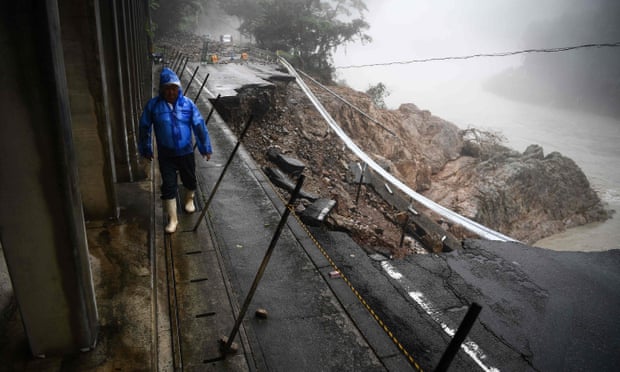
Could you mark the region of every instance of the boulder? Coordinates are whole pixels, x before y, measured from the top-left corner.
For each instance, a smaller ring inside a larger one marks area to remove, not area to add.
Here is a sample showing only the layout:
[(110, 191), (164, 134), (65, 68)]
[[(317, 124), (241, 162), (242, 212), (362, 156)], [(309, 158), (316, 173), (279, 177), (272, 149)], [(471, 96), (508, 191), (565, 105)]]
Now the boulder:
[[(273, 184), (284, 189), (290, 193), (294, 191), (296, 184), (284, 174), (281, 170), (269, 167), (264, 167), (263, 169), (266, 174)], [(306, 192), (303, 189), (299, 191), (299, 197), (312, 201), (318, 200), (319, 196), (315, 194)]]
[(268, 149), (267, 154), (267, 158), (272, 162), (278, 166), (282, 171), (295, 177), (301, 175), (305, 168), (305, 164), (299, 160), (282, 154), (276, 149), (272, 147)]

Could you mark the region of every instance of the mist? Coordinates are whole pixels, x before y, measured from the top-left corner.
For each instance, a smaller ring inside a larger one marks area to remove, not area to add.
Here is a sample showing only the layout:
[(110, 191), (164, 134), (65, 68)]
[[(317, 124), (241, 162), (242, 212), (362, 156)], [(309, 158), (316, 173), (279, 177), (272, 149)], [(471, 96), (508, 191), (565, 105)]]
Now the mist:
[[(438, 109), (431, 96), (455, 95), (455, 91), (470, 95), (490, 78), (523, 67), (525, 60), (544, 63), (548, 66), (594, 52), (609, 62), (605, 66), (618, 66), (620, 48), (610, 48), (606, 51), (585, 50), (557, 53), (553, 56), (518, 55), (506, 57), (484, 57), (465, 60), (454, 60), (346, 69), (339, 67), (430, 58), (514, 51), (532, 48), (548, 48), (593, 43), (620, 41), (620, 7), (612, 0), (552, 0), (543, 2), (530, 0), (422, 1), (400, 0), (367, 0), (369, 32), (374, 41), (366, 45), (348, 45), (337, 50), (334, 56), (334, 63), (337, 68), (337, 79), (358, 90), (363, 90), (382, 81), (391, 93), (385, 100), (389, 108), (397, 108), (401, 103), (414, 102), (423, 108)], [(495, 80), (495, 93), (511, 91), (510, 82)], [(620, 76), (613, 76), (613, 81), (620, 82)], [(575, 85), (583, 84), (583, 80), (576, 80)], [(619, 70), (615, 67), (607, 67), (608, 70)], [(580, 72), (587, 72), (586, 65)], [(528, 97), (527, 90), (521, 96)]]
[[(531, 144), (541, 144), (546, 154), (557, 151), (571, 158), (580, 166), (603, 201), (611, 209), (620, 210), (620, 172), (616, 170), (620, 155), (620, 65), (620, 47), (583, 49), (556, 53), (519, 54), (506, 57), (489, 57), (355, 68), (344, 67), (444, 57), (517, 51), (527, 49), (556, 48), (592, 43), (614, 43), (620, 41), (620, 2), (613, 0), (481, 0), (459, 1), (367, 0), (369, 31), (374, 42), (366, 45), (348, 45), (338, 49), (334, 55), (337, 81), (362, 92), (381, 82), (386, 86), (390, 96), (384, 97), (387, 108), (396, 109), (403, 103), (411, 103), (462, 128), (473, 127), (502, 134), (506, 139), (505, 145), (522, 152)], [(538, 245), (554, 249), (578, 249), (595, 250), (620, 246), (620, 220), (617, 216), (603, 224), (574, 231), (547, 240)]]

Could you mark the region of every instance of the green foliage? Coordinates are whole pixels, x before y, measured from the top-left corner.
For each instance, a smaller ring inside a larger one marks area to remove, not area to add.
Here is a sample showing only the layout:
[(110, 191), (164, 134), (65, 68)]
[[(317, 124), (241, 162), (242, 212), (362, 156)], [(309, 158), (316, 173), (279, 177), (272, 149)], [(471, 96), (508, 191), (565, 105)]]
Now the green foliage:
[(332, 61), (332, 54), (338, 46), (358, 40), (365, 42), (372, 40), (363, 31), (370, 27), (363, 17), (363, 12), (367, 10), (363, 0), (334, 0), (330, 1), (314, 0), (220, 0), (221, 7), (230, 14), (238, 17), (242, 22), (240, 30), (244, 35), (253, 37), (260, 48), (275, 51), (279, 50), (287, 52), (294, 57), (293, 63), (307, 72), (313, 73), (325, 81), (330, 81), (333, 72)]
[(379, 108), (386, 109), (385, 98), (390, 95), (390, 93), (385, 85), (381, 81), (375, 85), (368, 88), (366, 92), (371, 98), (374, 104)]

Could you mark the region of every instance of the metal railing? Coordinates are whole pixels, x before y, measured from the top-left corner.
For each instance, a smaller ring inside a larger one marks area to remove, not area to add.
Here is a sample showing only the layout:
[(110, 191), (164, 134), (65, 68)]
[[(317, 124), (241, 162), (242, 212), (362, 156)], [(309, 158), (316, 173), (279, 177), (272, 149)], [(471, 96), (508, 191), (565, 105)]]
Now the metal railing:
[[(351, 138), (347, 135), (331, 116), (315, 95), (305, 83), (299, 74), (290, 63), (283, 58), (279, 56), (279, 62), (286, 67), (290, 74), (296, 78), (297, 83), (331, 128), (341, 139), (348, 148), (378, 174), (382, 176), (388, 183), (393, 185), (412, 199), (446, 219), (485, 239), (500, 241), (518, 241), (510, 237), (500, 233), (456, 213), (417, 193), (398, 179), (384, 169), (371, 158), (355, 144)], [(306, 78), (312, 79), (307, 74)]]

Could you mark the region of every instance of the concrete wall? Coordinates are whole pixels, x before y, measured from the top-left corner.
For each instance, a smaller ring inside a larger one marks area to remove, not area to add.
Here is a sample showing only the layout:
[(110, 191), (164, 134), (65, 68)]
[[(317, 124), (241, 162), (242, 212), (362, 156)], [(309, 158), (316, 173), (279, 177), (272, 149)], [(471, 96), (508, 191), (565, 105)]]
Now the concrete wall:
[(4, 5), (0, 21), (0, 105), (3, 118), (0, 127), (0, 240), (15, 297), (17, 301), (32, 353), (37, 356), (72, 353), (94, 347), (97, 337), (97, 312), (85, 228), (87, 220), (102, 220), (118, 218), (118, 203), (116, 195), (117, 165), (121, 165), (123, 181), (143, 179), (135, 143), (138, 103), (147, 100), (142, 86), (150, 86), (150, 67), (147, 37), (143, 26), (147, 20), (148, 12), (146, 0), (123, 1), (73, 0), (24, 0)]
[(69, 96), (73, 133), (84, 212), (88, 219), (118, 218), (115, 185), (115, 177), (114, 160), (111, 145), (111, 134), (105, 80), (105, 68), (101, 68), (97, 61), (102, 61), (102, 52), (98, 18), (92, 2), (80, 0), (65, 0), (59, 2), (62, 41)]

